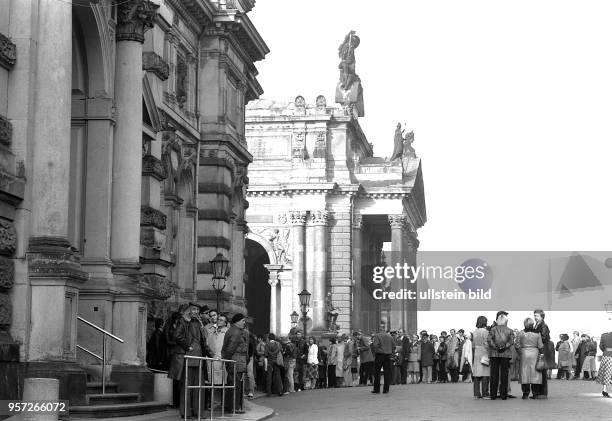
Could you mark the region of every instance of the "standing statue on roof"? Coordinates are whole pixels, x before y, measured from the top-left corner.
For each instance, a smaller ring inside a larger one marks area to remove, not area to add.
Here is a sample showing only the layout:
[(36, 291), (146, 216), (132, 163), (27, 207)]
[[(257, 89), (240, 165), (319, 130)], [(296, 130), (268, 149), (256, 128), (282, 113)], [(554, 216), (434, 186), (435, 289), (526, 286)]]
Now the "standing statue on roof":
[(399, 158), (401, 159), (403, 154), (404, 146), (404, 141), (403, 134), (404, 130), (401, 127), (401, 123), (397, 123), (394, 138), (394, 147), (392, 155), (390, 160), (392, 161)]
[(355, 81), (359, 81), (359, 77), (355, 74), (355, 57), (354, 50), (360, 45), (360, 39), (352, 29), (346, 36), (339, 48), (339, 54), (340, 62), (339, 66), (340, 72), (340, 87), (343, 89), (348, 90)]

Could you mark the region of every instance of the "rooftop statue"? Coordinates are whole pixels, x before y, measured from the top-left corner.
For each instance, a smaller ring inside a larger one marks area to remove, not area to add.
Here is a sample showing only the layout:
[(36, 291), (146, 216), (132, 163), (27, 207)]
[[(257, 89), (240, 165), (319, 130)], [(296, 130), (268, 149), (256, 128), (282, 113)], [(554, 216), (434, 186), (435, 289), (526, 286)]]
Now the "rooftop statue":
[(392, 155), (390, 160), (392, 161), (399, 158), (401, 159), (403, 154), (404, 147), (404, 143), (403, 134), (404, 130), (401, 127), (401, 123), (397, 123), (394, 138), (394, 147)]
[(336, 102), (343, 105), (347, 115), (364, 116), (363, 103), (363, 91), (359, 77), (355, 72), (355, 57), (354, 50), (360, 45), (360, 39), (352, 29), (345, 37), (338, 49), (340, 61), (338, 68), (340, 69), (340, 77), (336, 91)]

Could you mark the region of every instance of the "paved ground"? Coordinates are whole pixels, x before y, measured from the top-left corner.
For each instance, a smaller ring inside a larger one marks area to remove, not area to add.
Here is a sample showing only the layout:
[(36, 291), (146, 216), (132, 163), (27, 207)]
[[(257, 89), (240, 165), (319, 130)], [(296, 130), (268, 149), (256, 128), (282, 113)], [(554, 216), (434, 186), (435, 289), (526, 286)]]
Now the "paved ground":
[(568, 381), (550, 380), (549, 385), (549, 398), (545, 400), (521, 400), (520, 384), (512, 382), (512, 394), (517, 395), (518, 399), (498, 400), (474, 400), (472, 396), (472, 384), (427, 384), (392, 386), (389, 394), (373, 395), (370, 387), (358, 387), (337, 389), (304, 391), (282, 397), (263, 397), (256, 400), (257, 404), (272, 408), (276, 411), (272, 421), (281, 420), (299, 421), (303, 420), (314, 421), (366, 420), (371, 421), (404, 420), (467, 420), (471, 421), (486, 420), (556, 420), (569, 419), (578, 421), (595, 420), (612, 420), (612, 399), (602, 398), (600, 385), (589, 381)]

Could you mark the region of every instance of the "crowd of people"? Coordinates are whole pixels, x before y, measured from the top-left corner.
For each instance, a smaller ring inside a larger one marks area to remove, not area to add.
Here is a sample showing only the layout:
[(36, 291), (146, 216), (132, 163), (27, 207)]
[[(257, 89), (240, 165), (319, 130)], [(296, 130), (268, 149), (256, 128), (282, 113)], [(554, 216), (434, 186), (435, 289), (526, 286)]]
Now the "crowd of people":
[[(599, 346), (603, 353), (598, 371), (596, 361), (598, 343), (587, 335), (574, 332), (571, 340), (568, 334), (561, 334), (555, 345), (543, 311), (535, 310), (532, 317), (524, 320), (522, 330), (507, 327), (508, 313), (500, 310), (491, 326), (485, 316), (478, 316), (473, 332), (451, 329), (436, 335), (423, 331), (418, 334), (407, 334), (401, 330), (388, 332), (382, 324), (379, 332), (367, 334), (355, 330), (352, 334), (328, 335), (324, 338), (306, 337), (298, 330), (293, 330), (289, 336), (277, 337), (272, 332), (260, 338), (250, 333), (241, 314), (233, 316), (230, 324), (226, 315), (192, 305), (185, 305), (163, 325), (159, 325), (151, 338), (150, 367), (164, 369), (157, 362), (162, 360), (154, 350), (162, 348), (156, 344), (162, 339), (169, 344), (169, 376), (179, 382), (181, 415), (192, 409), (184, 407), (184, 355), (206, 356), (238, 360), (235, 369), (238, 381), (235, 405), (239, 412), (243, 410), (243, 393), (250, 399), (256, 389), (268, 395), (281, 396), (310, 389), (347, 387), (373, 385), (372, 393), (380, 393), (381, 368), (384, 375), (383, 393), (388, 393), (390, 385), (472, 382), (474, 399), (505, 399), (515, 397), (511, 393), (512, 380), (521, 383), (522, 399), (547, 399), (552, 369), (557, 369), (557, 379), (574, 379), (595, 380), (603, 386), (602, 396), (609, 397), (607, 389), (612, 382), (612, 332), (602, 334)], [(224, 373), (220, 363), (212, 362), (204, 372), (204, 383), (221, 383)], [(189, 384), (197, 384), (197, 367), (188, 369)], [(232, 381), (233, 369), (228, 364), (226, 383)], [(192, 408), (197, 408), (197, 397), (191, 396)], [(204, 404), (210, 406), (211, 400), (208, 392)], [(231, 409), (232, 402), (226, 402), (226, 410)]]

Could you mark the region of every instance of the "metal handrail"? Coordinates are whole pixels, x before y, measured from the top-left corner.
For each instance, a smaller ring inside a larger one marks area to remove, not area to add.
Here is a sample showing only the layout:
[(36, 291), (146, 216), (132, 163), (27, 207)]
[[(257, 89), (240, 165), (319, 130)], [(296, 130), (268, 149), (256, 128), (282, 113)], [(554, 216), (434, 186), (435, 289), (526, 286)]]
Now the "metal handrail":
[(103, 358), (91, 351), (77, 344), (76, 347), (87, 353), (100, 360), (103, 360)]
[(77, 319), (87, 324), (95, 329), (112, 338), (121, 343), (124, 343), (124, 340), (120, 338), (105, 330), (91, 322), (77, 315)]
[(85, 348), (77, 344), (77, 348), (80, 349), (98, 359), (101, 361), (102, 371), (102, 394), (106, 394), (106, 342), (105, 337), (108, 336), (117, 341), (124, 344), (124, 340), (105, 330), (91, 322), (77, 315), (78, 320), (83, 322), (86, 324), (102, 333), (102, 357)]
[[(232, 413), (236, 415), (236, 361), (227, 359), (204, 357), (192, 356), (184, 355), (184, 362), (185, 370), (183, 374), (185, 381), (185, 407), (184, 420), (187, 421), (188, 415), (187, 411), (189, 394), (189, 389), (198, 389), (198, 414), (197, 419), (200, 421), (201, 419), (202, 390), (211, 390), (210, 396), (211, 400), (210, 420), (213, 420), (215, 390), (222, 389), (221, 418), (225, 418), (224, 414), (225, 404), (225, 389), (232, 389)], [(194, 360), (198, 361), (198, 385), (189, 385), (188, 374), (189, 360)], [(215, 368), (213, 365), (214, 362), (221, 362), (222, 366), (222, 385), (215, 385)], [(209, 379), (210, 384), (202, 384), (202, 363), (205, 362), (207, 369), (210, 365), (212, 379)], [(231, 385), (226, 384), (226, 364), (233, 364), (233, 381)]]

